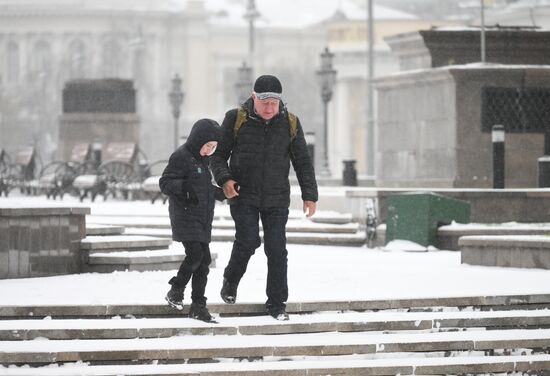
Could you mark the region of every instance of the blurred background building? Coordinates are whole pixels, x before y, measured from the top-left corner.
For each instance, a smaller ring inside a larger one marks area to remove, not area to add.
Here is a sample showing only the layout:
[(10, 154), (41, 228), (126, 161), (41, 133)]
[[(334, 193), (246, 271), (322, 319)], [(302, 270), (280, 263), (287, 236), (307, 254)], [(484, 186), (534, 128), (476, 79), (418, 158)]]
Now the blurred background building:
[[(34, 144), (44, 162), (59, 157), (64, 135), (60, 130), (63, 89), (69, 80), (111, 78), (131, 80), (136, 93), (136, 114), (139, 119), (138, 132), (139, 148), (152, 160), (167, 158), (174, 148), (174, 121), (169, 95), (175, 74), (182, 78), (183, 98), (179, 120), (179, 142), (183, 141), (194, 121), (202, 117), (209, 117), (221, 121), (225, 112), (239, 103), (239, 87), (250, 90), (255, 76), (268, 73), (277, 75), (283, 83), (285, 100), (290, 110), (299, 116), (306, 132), (314, 134), (316, 169), (320, 168), (323, 143), (323, 108), (317, 74), (320, 66), (320, 54), (326, 46), (334, 53), (333, 66), (337, 73), (333, 96), (328, 105), (328, 150), (330, 171), (334, 177), (341, 177), (343, 160), (356, 160), (359, 176), (372, 178), (375, 172), (372, 166), (376, 150), (369, 150), (368, 129), (375, 127), (375, 120), (369, 121), (368, 98), (369, 71), (376, 77), (387, 76), (400, 70), (398, 57), (391, 51), (384, 38), (394, 35), (440, 26), (479, 24), (480, 1), (410, 0), (299, 0), (117, 0), (0, 0), (0, 147), (12, 152), (21, 145)], [(550, 4), (545, 1), (486, 0), (486, 22), (543, 26), (549, 22)], [(369, 51), (369, 3), (373, 8), (372, 51)], [(243, 63), (252, 70), (248, 76)]]

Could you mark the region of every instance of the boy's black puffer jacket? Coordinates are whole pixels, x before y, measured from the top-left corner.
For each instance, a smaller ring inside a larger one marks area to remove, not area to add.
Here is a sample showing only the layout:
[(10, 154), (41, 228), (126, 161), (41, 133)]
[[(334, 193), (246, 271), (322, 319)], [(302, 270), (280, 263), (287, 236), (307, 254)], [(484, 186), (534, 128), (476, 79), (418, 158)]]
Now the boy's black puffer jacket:
[(210, 242), (213, 216), (215, 204), (215, 196), (220, 198), (221, 189), (213, 185), (208, 163), (208, 157), (201, 157), (199, 151), (204, 144), (211, 141), (218, 141), (220, 137), (220, 127), (215, 121), (208, 119), (201, 119), (194, 124), (187, 141), (172, 154), (159, 182), (160, 190), (169, 197), (169, 212), (171, 223), (173, 240), (182, 242), (197, 241), (206, 243)]
[(239, 196), (229, 200), (231, 205), (239, 203), (261, 208), (278, 207), (288, 207), (290, 203), (290, 185), (289, 180), (290, 162), (293, 166), (302, 192), (302, 200), (317, 201), (318, 197), (317, 185), (313, 165), (308, 152), (303, 130), (298, 119), (297, 124), (297, 134), (295, 139), (291, 140), (287, 110), (281, 101), (279, 113), (269, 121), (264, 120), (254, 113), (252, 97), (242, 104), (247, 113), (246, 121), (240, 127), (237, 135), (234, 135), (234, 126), (237, 115), (237, 109), (230, 110), (226, 114), (222, 124), (222, 138), (211, 160), (212, 171), (216, 181), (220, 186), (231, 178), (240, 185)]

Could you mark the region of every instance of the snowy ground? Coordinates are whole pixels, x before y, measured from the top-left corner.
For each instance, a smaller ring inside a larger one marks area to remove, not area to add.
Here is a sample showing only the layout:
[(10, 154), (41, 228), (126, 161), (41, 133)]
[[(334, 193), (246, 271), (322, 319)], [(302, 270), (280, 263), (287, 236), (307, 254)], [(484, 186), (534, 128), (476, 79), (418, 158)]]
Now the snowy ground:
[[(412, 248), (401, 242), (396, 242), (386, 249), (369, 249), (365, 247), (347, 247), (288, 245), (289, 257), (289, 301), (350, 300), (526, 294), (550, 294), (550, 270), (472, 266), (460, 264), (460, 252), (431, 250), (427, 252), (403, 252), (403, 247)], [(118, 272), (106, 274), (93, 273), (55, 277), (0, 280), (0, 305), (83, 305), (106, 304), (165, 304), (164, 297), (173, 271), (152, 272)], [(270, 362), (265, 365), (260, 362), (226, 364), (170, 365), (138, 365), (129, 370), (120, 365), (91, 367), (86, 363), (80, 362), (59, 367), (53, 366), (32, 369), (27, 366), (5, 368), (0, 366), (0, 374), (19, 375), (98, 375), (106, 372), (117, 373), (148, 374), (152, 372), (172, 374), (193, 368), (199, 371), (205, 367), (223, 367), (237, 371), (244, 367), (286, 367), (289, 362)], [(252, 258), (238, 291), (238, 302), (264, 303), (265, 299), (266, 258), (261, 248)], [(123, 213), (149, 217), (153, 220), (166, 216), (167, 206), (136, 202), (100, 201), (91, 205), (93, 215), (119, 216)], [(211, 269), (207, 291), (209, 302), (221, 302), (219, 291), (221, 287), (223, 269), (229, 258), (231, 243), (217, 242), (211, 244), (212, 251), (218, 254), (217, 267)], [(346, 367), (369, 366), (391, 363), (418, 364), (475, 362), (477, 358), (435, 358), (356, 360), (344, 357), (343, 360), (328, 359), (334, 366), (339, 361), (346, 361)], [(166, 348), (166, 343), (177, 343), (179, 347), (187, 343), (179, 338), (120, 340), (125, 347), (142, 348), (157, 340), (159, 348)], [(54, 351), (61, 341), (24, 341), (16, 343), (26, 351)], [(134, 320), (101, 320), (78, 320), (78, 326), (93, 327), (115, 326), (121, 323), (132, 325)], [(232, 320), (246, 320), (248, 326), (271, 324), (275, 321), (267, 316), (242, 318), (220, 318), (220, 325), (230, 324)], [(44, 328), (70, 325), (70, 321), (49, 319), (25, 323), (17, 322), (12, 325), (39, 325)], [(0, 199), (0, 206), (29, 204), (44, 205), (45, 200), (21, 198)], [(68, 345), (72, 347), (77, 345), (103, 351), (107, 342), (79, 340)], [(369, 320), (388, 320), (397, 313), (385, 312), (354, 313), (354, 315), (375, 315)], [(323, 343), (336, 343), (341, 340), (342, 333), (324, 333)], [(175, 325), (172, 318), (146, 321), (159, 327)], [(316, 319), (316, 315), (291, 315), (291, 321), (311, 321)], [(201, 338), (206, 344), (217, 345), (220, 340), (219, 335)], [(182, 325), (208, 325), (201, 322), (186, 318), (179, 319)], [(0, 342), (0, 351), (13, 351), (14, 342)], [(294, 367), (321, 367), (323, 363), (318, 364), (304, 361)], [(478, 361), (501, 362), (502, 357), (479, 358)], [(434, 333), (444, 339), (452, 339), (456, 333)], [(546, 333), (529, 331), (529, 335), (539, 335), (544, 337)], [(362, 340), (376, 341), (376, 337), (363, 336)], [(176, 243), (170, 249), (181, 250), (181, 245)], [(501, 334), (492, 331), (492, 335), (507, 336), (506, 331)], [(341, 320), (348, 319), (347, 314), (339, 314)], [(6, 320), (1, 325), (11, 325), (12, 321)], [(109, 346), (114, 346), (118, 341), (109, 341)], [(525, 356), (516, 360), (526, 361)], [(189, 292), (185, 301), (189, 304)], [(429, 333), (417, 334), (426, 337)]]
[[(460, 253), (448, 251), (408, 252), (401, 251), (398, 243), (388, 250), (351, 247), (288, 245), (289, 257), (289, 301), (342, 300), (354, 299), (359, 300), (398, 298), (550, 293), (550, 271), (537, 269), (519, 269), (462, 265), (460, 259)], [(25, 279), (0, 280), (0, 300), (2, 305), (96, 304), (164, 304), (164, 296), (168, 287), (167, 281), (174, 275), (171, 271), (153, 272), (118, 272), (107, 274), (87, 274)], [(238, 291), (238, 302), (265, 302), (266, 259), (261, 247), (252, 258)], [(122, 212), (132, 213), (142, 216), (153, 216), (166, 215), (167, 205), (151, 205), (147, 202), (103, 201), (92, 204), (88, 201), (83, 204), (92, 207), (92, 214), (105, 215), (118, 215)], [(211, 270), (207, 290), (208, 302), (222, 302), (218, 292), (221, 288), (223, 269), (229, 258), (232, 243), (211, 243), (211, 250), (218, 254), (217, 267)], [(29, 203), (29, 198), (15, 197), (11, 198), (0, 198), (0, 206)], [(33, 204), (60, 204), (45, 199), (31, 198)], [(173, 244), (174, 249), (180, 248), (181, 244)], [(72, 203), (65, 198), (63, 204)]]
[[(461, 265), (460, 253), (447, 251), (417, 252), (386, 251), (361, 248), (289, 245), (289, 301), (392, 299), (397, 298), (550, 293), (550, 271), (534, 269), (518, 269)], [(118, 272), (107, 274), (96, 273), (53, 277), (6, 280), (0, 281), (0, 298), (3, 305), (92, 304), (162, 304), (173, 271), (153, 272)], [(238, 295), (238, 302), (265, 302), (266, 257), (260, 248), (251, 260), (248, 270), (240, 284)], [(212, 251), (218, 253), (217, 267), (211, 270), (207, 290), (208, 302), (221, 302), (219, 291), (221, 287), (223, 269), (228, 259), (231, 243), (212, 243)]]

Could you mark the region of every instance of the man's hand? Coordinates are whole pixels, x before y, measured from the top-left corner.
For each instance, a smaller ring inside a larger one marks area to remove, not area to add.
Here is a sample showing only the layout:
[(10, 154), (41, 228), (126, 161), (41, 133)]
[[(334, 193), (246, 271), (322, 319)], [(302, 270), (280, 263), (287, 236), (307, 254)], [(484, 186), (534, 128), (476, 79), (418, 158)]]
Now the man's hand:
[(304, 201), (303, 204), (303, 211), (306, 215), (308, 218), (312, 216), (313, 216), (316, 211), (316, 202), (310, 201)]
[(230, 179), (223, 184), (223, 190), (225, 197), (230, 198), (231, 198), (235, 197), (239, 195), (238, 190), (237, 192), (236, 187), (238, 187), (237, 183), (233, 180)]

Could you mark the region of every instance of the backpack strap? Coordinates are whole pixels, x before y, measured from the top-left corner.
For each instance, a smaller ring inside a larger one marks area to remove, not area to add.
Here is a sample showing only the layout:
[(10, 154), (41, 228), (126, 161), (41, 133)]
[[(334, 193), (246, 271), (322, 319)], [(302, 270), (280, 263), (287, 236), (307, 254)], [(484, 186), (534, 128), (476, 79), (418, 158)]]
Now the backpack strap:
[(288, 118), (290, 127), (290, 135), (291, 143), (296, 138), (298, 130), (297, 127), (297, 119), (296, 115), (290, 112), (288, 112)]
[[(241, 105), (238, 109), (235, 122), (233, 131), (234, 139), (236, 139), (240, 128), (247, 118), (247, 112)], [(294, 113), (288, 112), (290, 139), (291, 143), (296, 138), (298, 130), (297, 127), (297, 117)]]
[(234, 139), (236, 139), (239, 130), (242, 125), (246, 120), (247, 116), (245, 109), (242, 106), (238, 108), (237, 114), (234, 126), (233, 135), (234, 133)]

